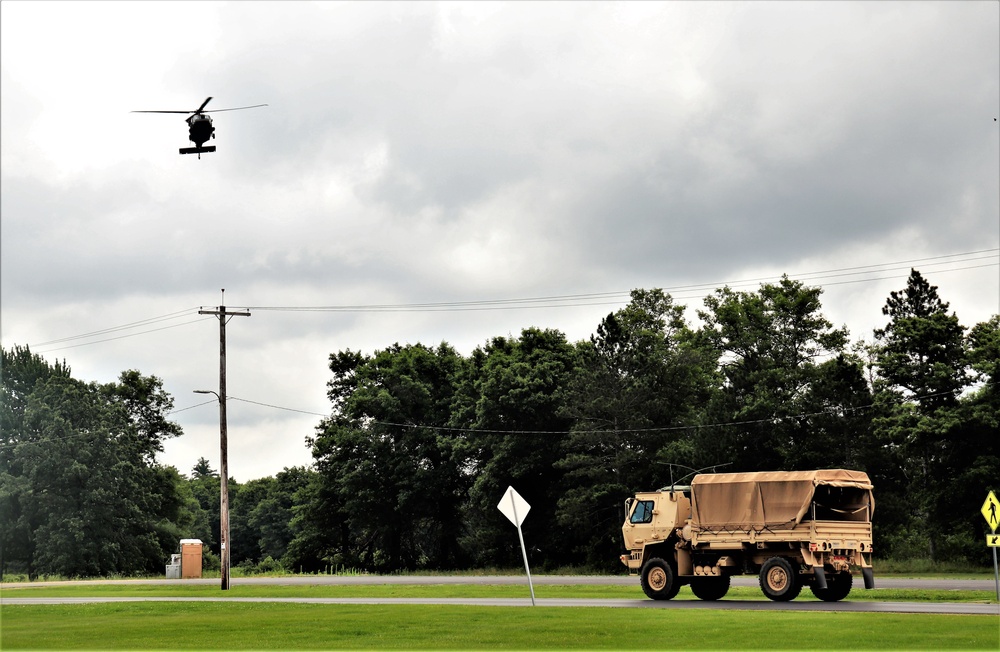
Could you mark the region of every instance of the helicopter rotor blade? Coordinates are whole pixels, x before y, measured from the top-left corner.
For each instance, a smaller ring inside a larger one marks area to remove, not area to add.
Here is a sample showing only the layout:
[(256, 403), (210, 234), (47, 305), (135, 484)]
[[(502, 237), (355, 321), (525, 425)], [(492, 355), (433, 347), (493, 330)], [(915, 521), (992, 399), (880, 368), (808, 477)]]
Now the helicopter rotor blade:
[(206, 111), (201, 111), (201, 113), (220, 112), (227, 111), (248, 109), (268, 106), (268, 104), (259, 104), (257, 105), (231, 108), (210, 110)]
[(133, 113), (158, 113), (181, 114), (197, 115), (206, 113), (239, 110), (263, 107), (268, 106), (268, 104), (262, 104), (240, 107), (209, 110), (204, 110), (204, 107), (213, 99), (210, 95), (202, 104), (198, 109), (193, 111), (165, 110), (150, 110), (130, 111)]

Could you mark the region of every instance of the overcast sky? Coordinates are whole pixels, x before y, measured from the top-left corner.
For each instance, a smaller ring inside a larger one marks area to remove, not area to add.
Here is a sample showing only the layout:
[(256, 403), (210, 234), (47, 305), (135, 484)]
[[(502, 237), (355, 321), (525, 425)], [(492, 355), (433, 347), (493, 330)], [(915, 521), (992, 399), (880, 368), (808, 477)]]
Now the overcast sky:
[[(297, 3), (5, 2), (1, 3), (2, 342), (68, 361), (76, 378), (110, 383), (126, 368), (161, 377), (174, 399), (185, 435), (168, 443), (161, 460), (187, 474), (202, 455), (218, 468), (218, 409), (193, 389), (218, 389), (218, 320), (197, 313), (221, 304), (252, 312), (228, 325), (228, 377), (229, 409), (230, 474), (241, 482), (312, 461), (304, 441), (327, 410), (328, 354), (346, 348), (367, 353), (398, 343), (452, 344), (464, 355), (498, 335), (514, 335), (529, 326), (560, 329), (572, 342), (590, 337), (603, 315), (624, 305), (630, 288), (665, 287), (694, 314), (706, 292), (726, 284), (749, 292), (784, 273), (823, 288), (824, 314), (856, 339), (871, 339), (889, 291), (903, 289), (910, 266), (920, 269), (967, 327), (1000, 312), (1000, 5), (996, 2)], [(217, 152), (198, 158), (177, 153), (190, 144), (183, 115), (136, 114), (131, 110), (194, 110), (210, 95), (209, 109), (268, 103), (264, 108), (214, 114)], [(273, 310), (349, 306), (361, 311)], [(484, 302), (572, 296), (499, 305)]]

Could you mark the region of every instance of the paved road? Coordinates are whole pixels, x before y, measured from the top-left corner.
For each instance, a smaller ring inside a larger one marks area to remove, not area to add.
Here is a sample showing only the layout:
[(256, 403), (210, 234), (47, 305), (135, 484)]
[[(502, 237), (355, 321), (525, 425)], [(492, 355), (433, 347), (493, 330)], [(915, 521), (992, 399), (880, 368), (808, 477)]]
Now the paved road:
[[(657, 609), (700, 609), (758, 611), (817, 611), (984, 615), (1000, 615), (998, 605), (959, 603), (884, 602), (880, 601), (827, 603), (816, 601), (787, 602), (724, 600), (713, 602), (694, 600), (660, 601), (646, 600), (564, 599), (536, 599), (536, 606), (553, 607), (652, 608)], [(531, 607), (531, 598), (496, 599), (492, 598), (250, 598), (220, 597), (208, 598), (128, 597), (80, 598), (12, 598), (0, 597), (0, 605), (42, 605), (141, 602), (216, 602), (381, 605), (448, 605), (510, 607)]]
[[(471, 575), (449, 576), (422, 575), (404, 576), (354, 575), (300, 575), (284, 577), (243, 577), (231, 579), (231, 585), (371, 585), (394, 584), (404, 585), (421, 584), (427, 585), (442, 584), (454, 585), (469, 584), (489, 585), (504, 584), (528, 584), (524, 575), (498, 576), (481, 576)], [(950, 590), (971, 590), (994, 591), (994, 579), (925, 579), (881, 578), (876, 576), (876, 588), (892, 588)], [(79, 585), (88, 583), (117, 585), (158, 584), (199, 584), (212, 585), (219, 584), (220, 579), (197, 579), (177, 580), (155, 579), (124, 579), (120, 580), (105, 580), (53, 582), (9, 583), (0, 585), (0, 595), (4, 588), (32, 588), (65, 585)], [(615, 585), (638, 586), (638, 577), (622, 575), (605, 576), (553, 575), (532, 575), (532, 582), (536, 585)], [(732, 586), (758, 586), (758, 579), (754, 576), (732, 577)], [(857, 590), (861, 590), (859, 577)]]
[[(866, 601), (850, 601), (835, 603), (812, 601), (774, 602), (766, 600), (724, 600), (713, 602), (694, 600), (665, 601), (609, 599), (536, 599), (537, 606), (560, 607), (582, 607), (743, 610), (762, 611), (813, 611), (966, 614), (1000, 615), (1000, 606), (993, 604)], [(409, 604), (494, 606), (498, 607), (531, 606), (530, 597), (508, 599), (474, 598), (246, 598), (225, 596), (189, 598), (146, 598), (136, 597), (74, 598), (28, 598), (14, 597), (0, 588), (0, 605), (31, 604), (80, 604), (106, 602), (170, 601), (209, 602), (213, 601), (332, 604)], [(527, 584), (524, 576), (311, 576), (248, 578), (233, 578), (230, 585), (362, 585), (385, 584)], [(948, 590), (993, 590), (995, 583), (991, 580), (877, 579), (877, 587)], [(534, 585), (590, 584), (595, 585), (636, 585), (638, 578), (622, 576), (548, 576), (532, 577)], [(219, 584), (218, 579), (193, 580), (105, 580), (94, 582), (104, 584)], [(41, 583), (7, 584), (2, 588), (49, 586), (64, 584), (78, 585), (83, 582), (46, 582)], [(757, 579), (753, 577), (733, 578), (734, 586), (757, 586)]]

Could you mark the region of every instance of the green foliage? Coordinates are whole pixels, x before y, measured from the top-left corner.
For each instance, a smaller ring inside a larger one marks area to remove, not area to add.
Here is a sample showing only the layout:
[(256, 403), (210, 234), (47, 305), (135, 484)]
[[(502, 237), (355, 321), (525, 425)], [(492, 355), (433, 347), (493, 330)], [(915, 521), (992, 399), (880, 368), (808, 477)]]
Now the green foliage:
[(12, 350), (0, 349), (0, 577), (10, 568), (26, 573), (30, 571), (30, 561), (34, 547), (31, 517), (25, 513), (20, 498), (32, 490), (30, 484), (24, 475), (23, 463), (17, 450), (24, 437), (24, 419), (28, 398), (35, 387), (53, 377), (68, 378), (71, 372), (65, 362), (50, 364), (26, 347), (15, 346)]
[(221, 572), (221, 559), (219, 555), (213, 552), (207, 547), (203, 547), (202, 556), (202, 567), (203, 573), (208, 572)]
[(958, 391), (968, 384), (965, 361), (966, 352), (963, 340), (963, 329), (955, 315), (947, 313), (948, 305), (939, 298), (936, 287), (929, 284), (917, 270), (912, 270), (907, 285), (902, 293), (892, 292), (882, 311), (892, 319), (886, 327), (875, 331), (876, 340), (881, 343), (878, 353), (879, 375), (889, 387), (902, 389), (910, 393), (923, 410), (928, 411), (956, 404)]
[[(856, 362), (845, 356), (847, 329), (837, 329), (820, 313), (820, 288), (810, 288), (784, 277), (778, 285), (764, 284), (757, 293), (735, 292), (726, 287), (705, 299), (706, 310), (697, 312), (705, 324), (700, 334), (717, 352), (722, 380), (707, 409), (708, 420), (726, 427), (704, 430), (704, 449), (715, 454), (706, 463), (731, 463), (731, 471), (792, 470), (816, 459), (806, 452), (811, 449), (833, 459), (849, 457), (837, 448), (823, 450), (818, 440), (840, 440), (856, 434), (848, 430), (843, 420), (824, 418), (820, 411), (843, 413), (866, 398), (851, 391), (862, 388)], [(836, 358), (836, 362), (821, 364), (822, 358)], [(823, 432), (816, 433), (818, 424)]]
[[(695, 338), (683, 319), (683, 308), (660, 290), (635, 290), (628, 306), (604, 318), (590, 341), (577, 345), (577, 369), (563, 394), (564, 404), (559, 414), (572, 418), (574, 424), (556, 466), (565, 472), (558, 517), (559, 525), (574, 534), (568, 541), (576, 562), (607, 569), (618, 561), (623, 500), (636, 491), (664, 485), (665, 463), (691, 464), (694, 451), (684, 445), (686, 432), (681, 426), (692, 423), (697, 407), (709, 394), (714, 376), (714, 353)], [(586, 532), (579, 532), (578, 523), (589, 523)]]
[[(822, 315), (821, 290), (787, 278), (749, 293), (723, 288), (706, 298), (697, 329), (686, 323), (685, 308), (661, 290), (633, 290), (629, 304), (603, 318), (589, 339), (571, 344), (560, 331), (528, 327), (517, 336), (493, 337), (465, 358), (449, 346), (397, 345), (367, 355), (348, 350), (330, 354), (328, 393), (332, 410), (309, 441), (315, 465), (241, 483), (229, 478), (232, 564), (244, 573), (284, 568), (322, 573), (333, 567), (383, 572), (521, 566), (515, 532), (495, 507), (507, 486), (514, 486), (532, 507), (523, 527), (531, 566), (542, 570), (571, 566), (608, 570), (618, 568), (622, 502), (633, 492), (661, 487), (699, 468), (728, 463), (726, 471), (849, 468), (866, 471), (876, 486), (875, 543), (877, 555), (928, 557), (935, 563), (988, 564), (978, 507), (1000, 468), (1000, 316), (967, 330), (916, 269), (903, 290), (890, 293), (883, 311), (889, 320), (872, 342), (848, 347), (848, 333)], [(188, 478), (155, 462), (164, 440), (181, 432), (167, 417), (173, 405), (158, 378), (126, 370), (114, 384), (89, 384), (72, 378), (65, 363), (50, 364), (26, 348), (3, 349), (0, 415), (0, 573), (77, 576), (160, 572), (181, 537), (203, 540), (206, 572), (218, 567), (219, 477), (206, 458), (199, 459)]]
[[(195, 520), (190, 529), (190, 536), (184, 538), (196, 538), (202, 541), (206, 550), (214, 550), (215, 554), (219, 554), (219, 544), (218, 537), (220, 530), (220, 479), (215, 472), (198, 476), (187, 483), (192, 497), (197, 505), (193, 510)], [(231, 501), (235, 500), (239, 488), (237, 483), (230, 482)]]
[(218, 472), (212, 469), (208, 460), (201, 456), (192, 470), (192, 479), (197, 480), (208, 477), (218, 477)]
[[(321, 478), (295, 513), (290, 559), (308, 559), (307, 568), (335, 564), (382, 569), (446, 567), (464, 558), (472, 565), (517, 567), (519, 549), (495, 506), (507, 485), (514, 485), (533, 507), (524, 527), (531, 565), (545, 569), (567, 564), (606, 569), (615, 565), (620, 546), (621, 502), (634, 491), (662, 486), (693, 468), (730, 462), (729, 470), (852, 468), (869, 472), (879, 497), (875, 528), (877, 550), (924, 555), (932, 541), (944, 557), (984, 560), (975, 525), (968, 519), (955, 523), (954, 506), (974, 503), (997, 465), (996, 319), (972, 329), (969, 339), (932, 288), (915, 271), (906, 290), (890, 295), (885, 311), (892, 318), (873, 346), (848, 349), (848, 334), (821, 315), (820, 290), (786, 278), (750, 293), (722, 289), (706, 299), (699, 330), (684, 321), (684, 309), (660, 290), (635, 290), (628, 306), (603, 318), (590, 340), (571, 344), (558, 332), (526, 328), (518, 339), (496, 336), (466, 359), (454, 357), (444, 377), (414, 363), (432, 351), (423, 347), (395, 347), (370, 357), (348, 351), (331, 355), (333, 416), (323, 424), (313, 446)], [(431, 491), (449, 488), (441, 503), (464, 515), (461, 520), (437, 516), (404, 500), (413, 490)], [(416, 470), (429, 427), (453, 464)], [(424, 544), (426, 532), (413, 524), (436, 525), (435, 537), (456, 539), (460, 548), (443, 556)], [(964, 399), (957, 393), (971, 378), (970, 369), (986, 384)], [(405, 560), (391, 532), (402, 533), (413, 554)], [(356, 514), (379, 514), (362, 525)]]
[[(985, 562), (987, 553), (981, 543), (982, 526), (973, 519), (955, 519), (956, 505), (979, 505), (994, 477), (1000, 455), (1000, 439), (996, 435), (996, 387), (992, 380), (996, 371), (997, 319), (976, 326), (967, 340), (955, 314), (948, 314), (948, 305), (918, 271), (912, 270), (904, 291), (891, 293), (882, 312), (891, 318), (885, 328), (876, 330), (875, 364), (877, 372), (875, 385), (880, 407), (873, 420), (877, 440), (893, 455), (898, 471), (875, 481), (889, 480), (890, 491), (900, 495), (899, 510), (880, 518), (890, 554), (918, 554), (934, 560), (975, 559)], [(970, 371), (987, 381), (980, 391), (963, 401), (961, 393), (974, 379)]]
[(469, 488), (460, 533), (460, 542), (476, 566), (494, 564), (517, 566), (520, 562), (520, 551), (506, 519), (497, 519), (496, 504), (508, 486), (514, 486), (533, 508), (533, 519), (524, 523), (525, 536), (541, 549), (553, 550), (566, 549), (566, 533), (555, 527), (557, 501), (561, 494), (561, 472), (556, 467), (571, 422), (558, 414), (560, 406), (559, 394), (573, 371), (575, 361), (573, 349), (560, 332), (530, 328), (523, 330), (518, 339), (498, 337), (474, 351), (469, 362), (461, 368), (449, 426), (460, 429), (455, 450)]
[(4, 351), (3, 404), (4, 438), (0, 483), (3, 487), (3, 567), (22, 569), (30, 575), (55, 574), (73, 577), (149, 572), (162, 566), (166, 551), (176, 546), (176, 530), (169, 519), (179, 519), (183, 497), (176, 488), (179, 477), (155, 464), (155, 453), (162, 449), (162, 439), (180, 434), (180, 429), (164, 417), (173, 406), (159, 379), (128, 370), (114, 384), (87, 384), (71, 378), (64, 365), (49, 367), (25, 349)]
[(248, 559), (240, 563), (234, 570), (234, 575), (239, 576), (263, 575), (268, 574), (272, 575), (287, 572), (280, 560), (276, 560), (270, 556), (268, 556), (258, 562), (254, 562)]
[[(447, 567), (458, 563), (459, 550), (454, 535), (462, 526), (460, 503), (470, 480), (455, 454), (456, 437), (443, 428), (447, 426), (460, 356), (446, 344), (432, 350), (422, 345), (394, 346), (368, 357), (347, 352), (331, 357), (330, 399), (341, 411), (321, 425), (313, 445), (316, 467), (321, 476), (320, 489), (312, 495), (322, 502), (316, 507), (337, 516), (334, 530), (317, 534), (329, 541), (322, 561), (382, 571), (428, 567)], [(309, 531), (330, 519), (317, 522), (298, 521), (307, 530), (298, 536), (315, 540), (317, 533)]]
[(253, 565), (267, 558), (282, 559), (288, 552), (289, 545), (293, 538), (293, 519), (299, 492), (307, 486), (314, 472), (301, 467), (285, 468), (275, 476), (253, 480), (239, 486), (238, 492), (231, 501), (230, 522), (232, 545), (232, 563), (239, 564), (247, 563)]

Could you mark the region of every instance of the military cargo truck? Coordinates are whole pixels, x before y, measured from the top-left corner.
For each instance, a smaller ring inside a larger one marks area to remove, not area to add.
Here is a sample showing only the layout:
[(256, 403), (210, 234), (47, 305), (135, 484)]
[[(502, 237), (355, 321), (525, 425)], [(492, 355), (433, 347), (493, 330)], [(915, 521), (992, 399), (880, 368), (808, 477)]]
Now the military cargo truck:
[(873, 498), (871, 481), (864, 472), (837, 469), (811, 471), (703, 474), (695, 475), (689, 486), (667, 487), (654, 492), (639, 493), (626, 500), (626, 516), (622, 529), (626, 552), (620, 559), (633, 575), (638, 573), (643, 592), (654, 600), (672, 599), (683, 585), (690, 585), (693, 593), (703, 600), (718, 600), (728, 592), (732, 575), (756, 574), (763, 593), (773, 601), (792, 601), (806, 584), (823, 601), (838, 601), (847, 596), (853, 586), (852, 568), (860, 568), (866, 589), (875, 588), (871, 563)]

